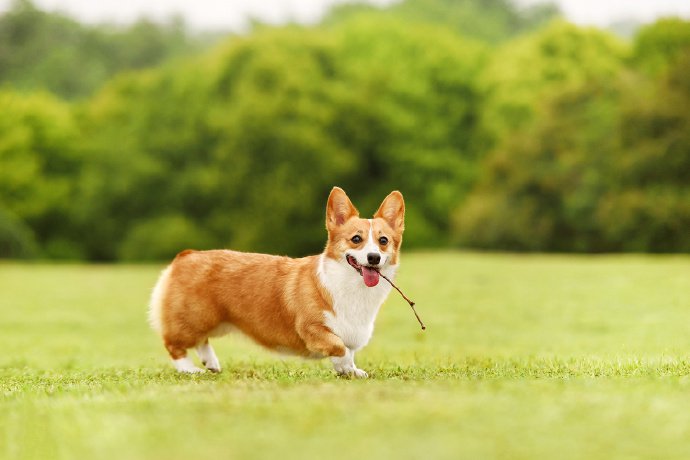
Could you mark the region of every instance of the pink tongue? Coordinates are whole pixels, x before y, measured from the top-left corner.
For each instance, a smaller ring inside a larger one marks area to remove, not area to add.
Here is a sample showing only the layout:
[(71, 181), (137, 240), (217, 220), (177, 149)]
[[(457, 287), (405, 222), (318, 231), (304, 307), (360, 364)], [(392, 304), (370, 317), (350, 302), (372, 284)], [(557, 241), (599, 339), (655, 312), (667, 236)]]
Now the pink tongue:
[(362, 267), (362, 271), (364, 282), (368, 287), (373, 287), (377, 285), (379, 281), (379, 277), (380, 275), (378, 271), (374, 269), (367, 267)]

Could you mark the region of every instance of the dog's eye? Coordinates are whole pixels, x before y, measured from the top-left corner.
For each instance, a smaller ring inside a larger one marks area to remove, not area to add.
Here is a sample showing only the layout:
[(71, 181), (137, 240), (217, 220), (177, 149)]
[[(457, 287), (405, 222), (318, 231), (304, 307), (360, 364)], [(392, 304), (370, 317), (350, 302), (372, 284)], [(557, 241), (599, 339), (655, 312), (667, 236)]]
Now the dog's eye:
[(358, 235), (356, 235), (352, 237), (351, 240), (353, 243), (358, 244), (362, 242), (362, 237)]
[(384, 246), (388, 244), (388, 238), (387, 238), (384, 236), (383, 236), (379, 238), (379, 243), (383, 246)]

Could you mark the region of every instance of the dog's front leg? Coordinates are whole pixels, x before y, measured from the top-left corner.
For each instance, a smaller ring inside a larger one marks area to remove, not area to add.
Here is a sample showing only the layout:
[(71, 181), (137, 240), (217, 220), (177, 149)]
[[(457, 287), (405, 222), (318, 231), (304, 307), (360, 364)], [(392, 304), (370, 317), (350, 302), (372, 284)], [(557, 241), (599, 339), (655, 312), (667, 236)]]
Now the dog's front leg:
[(356, 367), (354, 360), (354, 351), (348, 348), (345, 355), (341, 357), (330, 357), (335, 370), (339, 375), (341, 375), (359, 378), (367, 378), (368, 376), (367, 372)]
[(341, 357), (346, 356), (347, 350), (342, 340), (336, 335), (326, 326), (322, 322), (314, 321), (304, 321), (297, 324), (297, 331), (299, 335), (304, 341), (307, 349), (313, 353), (325, 357)]

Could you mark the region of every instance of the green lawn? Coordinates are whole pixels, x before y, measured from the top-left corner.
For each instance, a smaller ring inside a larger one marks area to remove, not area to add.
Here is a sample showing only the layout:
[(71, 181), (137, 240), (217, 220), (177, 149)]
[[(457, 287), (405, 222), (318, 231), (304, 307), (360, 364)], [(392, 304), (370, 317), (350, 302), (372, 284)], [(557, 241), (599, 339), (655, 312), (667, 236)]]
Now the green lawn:
[(415, 302), (428, 330), (422, 333), (409, 307), (394, 291), (381, 312), (372, 342), (358, 357), (358, 364), (372, 375), (368, 381), (336, 379), (327, 361), (304, 361), (272, 355), (235, 336), (213, 342), (224, 368), (222, 375), (175, 375), (158, 338), (146, 325), (146, 303), (161, 266), (108, 266), (0, 264), (0, 458), (87, 459), (297, 458), (301, 459), (390, 458), (494, 458), (517, 459), (554, 458), (690, 458), (690, 257), (603, 256), (599, 257), (407, 253), (397, 283)]

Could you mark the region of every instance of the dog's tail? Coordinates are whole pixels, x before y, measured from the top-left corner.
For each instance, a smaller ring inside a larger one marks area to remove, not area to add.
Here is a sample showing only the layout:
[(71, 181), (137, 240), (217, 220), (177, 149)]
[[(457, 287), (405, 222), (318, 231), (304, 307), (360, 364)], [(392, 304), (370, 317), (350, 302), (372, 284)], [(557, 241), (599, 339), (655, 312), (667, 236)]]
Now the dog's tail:
[(169, 282), (169, 277), (171, 269), (171, 266), (167, 266), (162, 272), (152, 292), (149, 305), (148, 316), (149, 323), (152, 328), (159, 333), (162, 333), (162, 321), (161, 317), (164, 298), (166, 293)]

